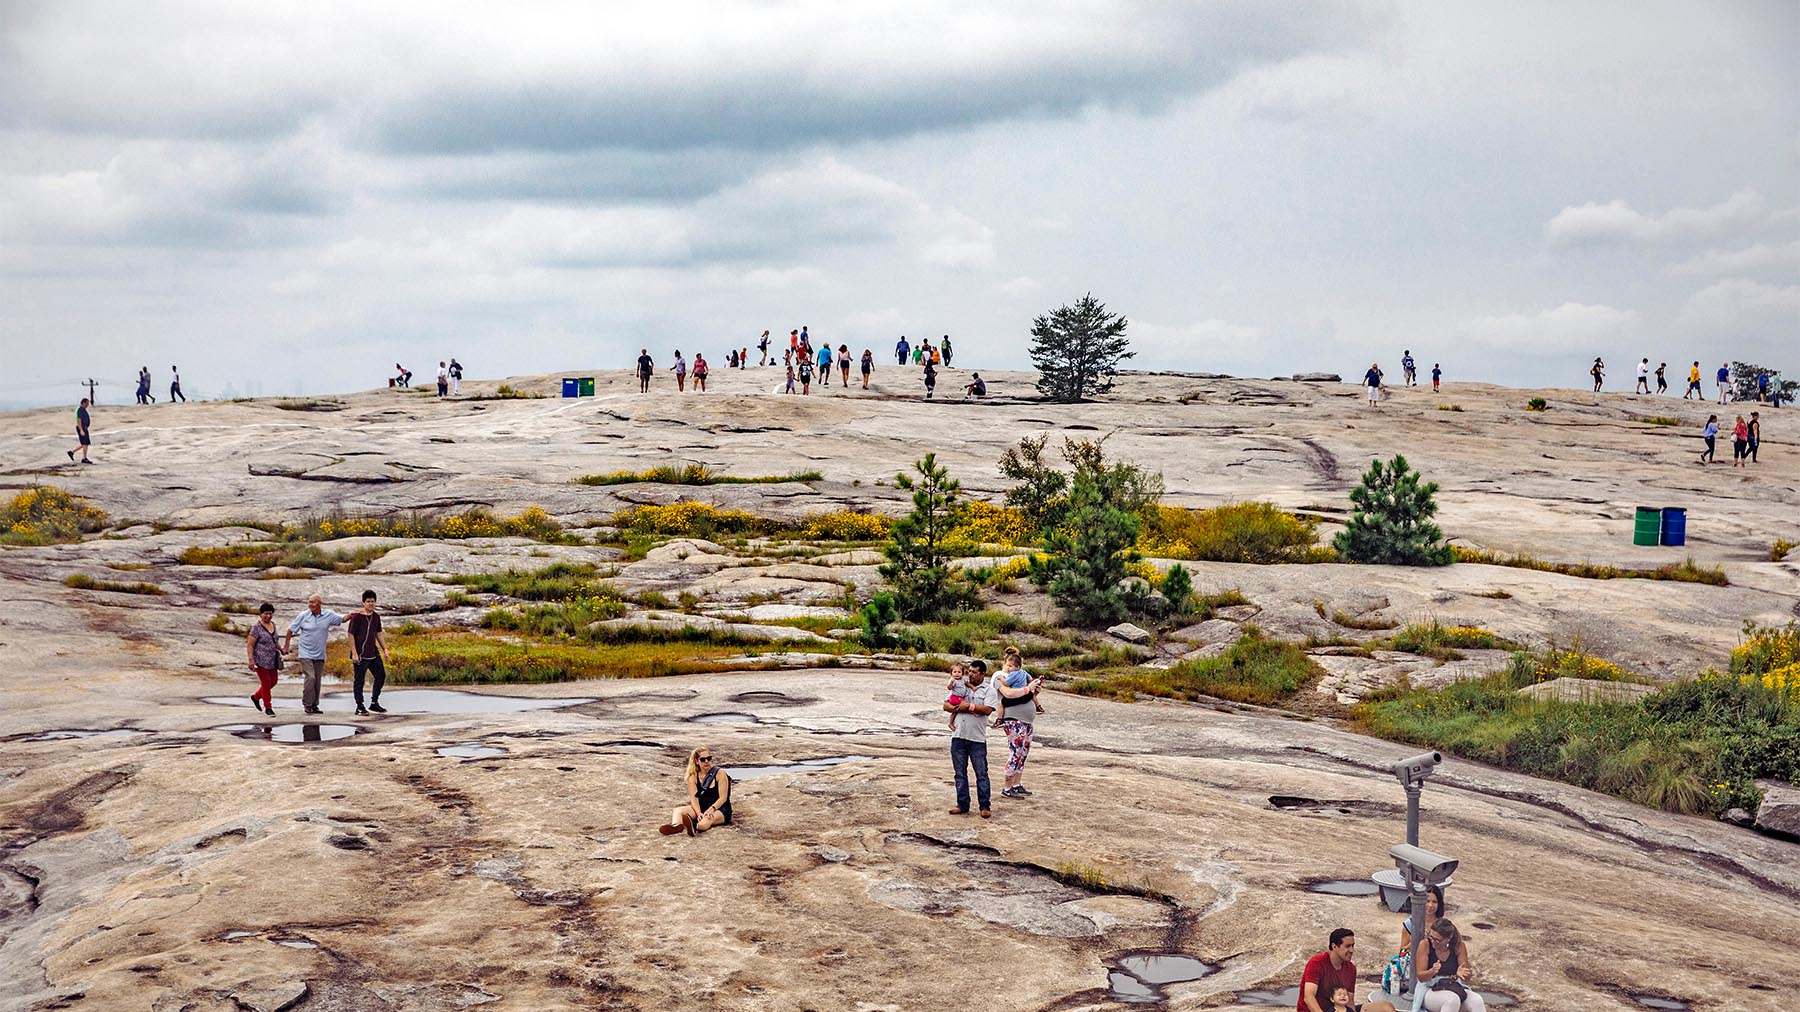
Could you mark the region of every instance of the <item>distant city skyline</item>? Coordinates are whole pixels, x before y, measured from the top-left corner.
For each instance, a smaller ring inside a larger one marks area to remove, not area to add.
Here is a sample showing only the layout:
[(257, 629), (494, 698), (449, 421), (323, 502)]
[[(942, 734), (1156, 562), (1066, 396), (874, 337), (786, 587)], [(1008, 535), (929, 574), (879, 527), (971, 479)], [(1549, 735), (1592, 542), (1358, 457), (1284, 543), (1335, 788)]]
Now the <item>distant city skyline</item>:
[(1265, 376), (1327, 370), (1353, 378), (1375, 360), (1395, 375), (1403, 348), (1455, 380), (1579, 388), (1596, 354), (1625, 389), (1639, 357), (1682, 365), (1741, 359), (1800, 371), (1800, 6), (1790, 3), (1393, 4), (1271, 5), (1247, 2), (970, 5), (919, 1), (852, 5), (681, 3), (620, 10), (561, 3), (484, 6), (386, 4), (364, 9), (223, 4), (6, 4), (0, 35), (0, 405), (65, 402), (90, 373), (129, 403), (131, 375), (148, 363), (166, 394), (168, 363), (181, 364), (188, 396), (244, 389), (324, 393), (383, 386), (398, 360), (424, 378), (455, 354), (476, 378), (627, 366), (638, 349), (723, 352), (799, 326), (860, 349), (952, 333), (961, 365), (1023, 370), (1031, 318), (1089, 292), (1132, 320), (1133, 367)]

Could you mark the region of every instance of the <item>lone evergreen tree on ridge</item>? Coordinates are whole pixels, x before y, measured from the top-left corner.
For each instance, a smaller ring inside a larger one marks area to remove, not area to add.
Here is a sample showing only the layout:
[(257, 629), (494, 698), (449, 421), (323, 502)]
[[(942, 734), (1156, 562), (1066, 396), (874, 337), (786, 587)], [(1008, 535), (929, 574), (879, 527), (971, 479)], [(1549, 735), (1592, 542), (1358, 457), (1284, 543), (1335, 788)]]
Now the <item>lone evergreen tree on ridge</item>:
[(1066, 305), (1033, 320), (1030, 356), (1040, 375), (1037, 385), (1040, 392), (1055, 402), (1073, 403), (1110, 389), (1120, 361), (1132, 357), (1125, 334), (1128, 321), (1122, 314), (1108, 314), (1105, 306), (1088, 293), (1072, 306)]

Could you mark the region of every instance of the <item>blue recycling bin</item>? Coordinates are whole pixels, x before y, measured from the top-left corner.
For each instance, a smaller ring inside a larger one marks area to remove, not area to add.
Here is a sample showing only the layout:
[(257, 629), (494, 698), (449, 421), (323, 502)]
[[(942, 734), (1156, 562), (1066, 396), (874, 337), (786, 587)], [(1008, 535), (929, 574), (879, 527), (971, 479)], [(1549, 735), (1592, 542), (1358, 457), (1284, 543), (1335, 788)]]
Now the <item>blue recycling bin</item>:
[(562, 397), (567, 398), (574, 398), (580, 396), (580, 381), (576, 378), (566, 378), (562, 378)]
[(1661, 512), (1661, 545), (1674, 547), (1685, 546), (1686, 509), (1681, 507), (1664, 507)]

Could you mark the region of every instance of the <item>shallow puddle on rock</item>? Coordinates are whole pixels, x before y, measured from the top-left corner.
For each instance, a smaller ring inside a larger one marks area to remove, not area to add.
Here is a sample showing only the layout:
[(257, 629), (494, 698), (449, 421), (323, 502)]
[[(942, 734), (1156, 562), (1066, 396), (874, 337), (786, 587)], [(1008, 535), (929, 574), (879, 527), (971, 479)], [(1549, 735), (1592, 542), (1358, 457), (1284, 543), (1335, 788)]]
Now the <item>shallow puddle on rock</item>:
[(283, 724), (241, 724), (220, 726), (217, 730), (227, 731), (237, 737), (254, 740), (266, 740), (278, 743), (293, 744), (321, 743), (346, 739), (364, 730), (354, 725), (299, 723)]
[(1108, 974), (1108, 996), (1124, 1003), (1155, 1003), (1164, 1001), (1163, 986), (1196, 980), (1217, 971), (1218, 967), (1188, 955), (1176, 953), (1143, 953), (1120, 957)]
[(508, 754), (507, 748), (487, 745), (483, 742), (465, 742), (437, 748), (434, 752), (439, 756), (465, 759), (490, 757)]
[[(1645, 1007), (1670, 1012), (1685, 1012), (1690, 1008), (1689, 1004), (1681, 1000), (1651, 995), (1632, 993), (1628, 992), (1628, 996), (1635, 1002)], [(1488, 996), (1486, 992), (1482, 992), (1484, 998)]]
[(1300, 999), (1300, 988), (1295, 986), (1278, 991), (1258, 990), (1240, 992), (1237, 997), (1237, 1004), (1244, 1005), (1294, 1008)]
[(73, 729), (59, 729), (47, 731), (41, 734), (27, 738), (26, 741), (46, 741), (76, 739), (126, 737), (148, 733), (141, 730), (122, 728), (103, 730)]
[(249, 937), (253, 937), (259, 934), (259, 932), (247, 930), (232, 930), (224, 933), (221, 937), (222, 940), (230, 941), (234, 941)]
[(1377, 884), (1369, 880), (1326, 880), (1307, 884), (1304, 889), (1309, 892), (1340, 896), (1373, 896), (1378, 894), (1380, 890)]
[[(543, 698), (511, 696), (438, 689), (411, 689), (386, 691), (379, 700), (388, 712), (402, 714), (491, 713), (509, 713), (562, 708), (596, 702), (592, 697), (568, 698)], [(355, 710), (354, 695), (348, 692), (336, 692), (321, 697), (320, 706), (327, 711), (349, 713)], [(208, 703), (239, 706), (248, 705), (248, 694), (242, 696), (220, 697), (206, 697), (203, 701)]]
[(759, 723), (758, 718), (752, 714), (733, 712), (719, 712), (696, 715), (687, 719), (691, 722), (702, 723)]
[(276, 939), (272, 939), (276, 944), (291, 948), (302, 949), (317, 949), (320, 947), (317, 943), (307, 939), (299, 938), (280, 938)]
[(786, 773), (804, 773), (829, 768), (846, 763), (871, 760), (875, 757), (864, 755), (843, 755), (800, 760), (793, 763), (785, 764), (756, 766), (726, 767), (728, 773), (735, 780), (746, 780)]

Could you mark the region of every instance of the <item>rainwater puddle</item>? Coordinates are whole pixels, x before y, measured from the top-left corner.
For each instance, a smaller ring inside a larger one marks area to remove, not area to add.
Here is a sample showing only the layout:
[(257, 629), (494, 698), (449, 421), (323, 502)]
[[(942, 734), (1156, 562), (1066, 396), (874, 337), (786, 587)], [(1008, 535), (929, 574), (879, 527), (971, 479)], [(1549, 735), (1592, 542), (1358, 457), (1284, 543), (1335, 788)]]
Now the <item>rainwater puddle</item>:
[(438, 756), (467, 759), (493, 757), (507, 754), (508, 750), (502, 747), (492, 746), (478, 742), (466, 742), (437, 748), (435, 752)]
[(283, 724), (243, 724), (225, 725), (215, 729), (229, 732), (238, 737), (253, 740), (265, 740), (287, 744), (302, 744), (321, 743), (345, 739), (361, 732), (362, 728), (353, 725), (301, 723)]
[(1306, 884), (1305, 889), (1309, 892), (1340, 896), (1373, 896), (1378, 894), (1380, 890), (1377, 884), (1369, 880), (1327, 880)]
[(1196, 980), (1217, 971), (1218, 967), (1188, 955), (1167, 953), (1149, 953), (1120, 957), (1108, 974), (1109, 998), (1126, 1003), (1157, 1003), (1165, 999), (1162, 989), (1165, 985)]
[(1242, 1005), (1295, 1008), (1300, 999), (1300, 988), (1295, 986), (1277, 991), (1257, 990), (1240, 992), (1237, 996), (1237, 1004)]
[(126, 737), (148, 733), (140, 730), (122, 728), (105, 730), (69, 729), (51, 730), (26, 739), (28, 741), (45, 741), (92, 738), (109, 738)]
[[(594, 698), (543, 698), (511, 696), (438, 689), (387, 690), (379, 700), (388, 712), (401, 714), (492, 713), (510, 713), (562, 708), (594, 702)], [(348, 692), (334, 692), (321, 697), (320, 707), (326, 711), (349, 713), (355, 710), (354, 695)], [(202, 700), (207, 703), (238, 706), (247, 705), (247, 696), (215, 697)]]
[(1660, 1010), (1667, 1012), (1685, 1012), (1690, 1008), (1689, 1004), (1681, 1000), (1650, 995), (1633, 993), (1628, 992), (1628, 996), (1635, 1002), (1648, 1008)]
[(221, 937), (225, 941), (233, 941), (249, 937), (255, 937), (260, 932), (245, 930), (234, 930), (225, 932)]
[(758, 723), (758, 718), (752, 714), (733, 712), (703, 713), (687, 719), (691, 722), (702, 723)]
[(282, 938), (273, 940), (276, 944), (297, 949), (317, 949), (320, 947), (317, 943), (307, 939), (301, 938)]
[(829, 768), (846, 763), (872, 760), (873, 756), (861, 755), (843, 755), (800, 760), (790, 764), (734, 767), (725, 767), (733, 780), (746, 780), (786, 773), (800, 773)]

